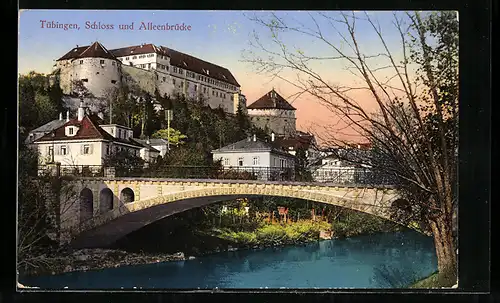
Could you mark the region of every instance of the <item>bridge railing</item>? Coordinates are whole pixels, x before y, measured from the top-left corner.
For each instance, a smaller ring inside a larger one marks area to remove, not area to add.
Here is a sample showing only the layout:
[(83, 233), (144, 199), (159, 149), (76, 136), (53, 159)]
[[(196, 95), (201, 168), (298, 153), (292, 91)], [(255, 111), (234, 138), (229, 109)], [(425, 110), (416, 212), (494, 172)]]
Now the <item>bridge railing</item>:
[(343, 184), (378, 185), (396, 185), (396, 179), (392, 176), (365, 168), (345, 167), (340, 167), (336, 168), (324, 168), (313, 171), (312, 176), (315, 182)]
[(212, 179), (247, 180), (285, 181), (295, 181), (295, 173), (293, 168), (279, 167), (262, 167), (252, 166), (220, 167), (198, 166), (164, 166), (159, 169), (146, 169), (142, 174), (138, 172), (133, 173), (125, 172), (117, 172), (117, 176), (142, 177), (180, 178), (193, 179)]
[[(119, 167), (75, 165), (58, 165), (57, 173), (63, 176), (92, 177), (129, 177), (195, 179), (215, 179), (238, 180), (286, 181), (303, 181), (296, 176), (294, 168), (284, 167), (264, 167), (250, 166), (222, 167), (200, 166), (163, 166), (159, 168), (127, 167), (129, 168)], [(364, 168), (356, 168), (348, 167), (346, 168), (336, 168), (316, 170), (312, 173), (313, 178), (312, 182), (319, 182), (352, 185), (356, 184), (363, 185), (396, 185), (395, 178), (387, 175)], [(54, 173), (54, 165), (41, 165), (39, 168), (39, 174), (48, 173)]]

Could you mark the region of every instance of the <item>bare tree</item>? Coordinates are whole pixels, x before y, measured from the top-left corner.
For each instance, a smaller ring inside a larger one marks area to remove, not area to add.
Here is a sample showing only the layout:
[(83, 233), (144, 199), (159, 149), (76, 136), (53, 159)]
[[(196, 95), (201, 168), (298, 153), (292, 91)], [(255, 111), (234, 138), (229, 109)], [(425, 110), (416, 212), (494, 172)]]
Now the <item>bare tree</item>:
[[(328, 148), (352, 146), (353, 139), (346, 139), (345, 129), (370, 143), (371, 149), (367, 153), (352, 155), (344, 152), (337, 156), (366, 165), (378, 173), (393, 177), (398, 188), (406, 198), (406, 204), (394, 207), (401, 219), (419, 220), (429, 227), (434, 237), (439, 273), (447, 284), (454, 285), (456, 276), (456, 256), (452, 236), (452, 215), (456, 202), (458, 122), (458, 22), (454, 12), (429, 13), (422, 17), (420, 13), (395, 13), (391, 16), (393, 28), (400, 42), (396, 49), (390, 49), (393, 43), (389, 43), (377, 18), (366, 12), (308, 13), (308, 24), (304, 24), (304, 20), (294, 20), (285, 14), (254, 15), (248, 17), (270, 33), (270, 44), (255, 32), (251, 40), (252, 49), (244, 54), (244, 61), (251, 63), (258, 71), (285, 82), (296, 89), (295, 96), (310, 95), (339, 119), (334, 124), (325, 126), (319, 136)], [(354, 78), (335, 83), (321, 72), (325, 66), (341, 67)], [(295, 47), (285, 41), (292, 35), (296, 42), (303, 41), (308, 44), (302, 48)], [(371, 42), (369, 49), (362, 37), (375, 37), (379, 44), (378, 50)], [(330, 54), (318, 53), (314, 45), (324, 45)], [(355, 92), (366, 92), (364, 97), (355, 96)]]
[(59, 177), (53, 176), (47, 173), (40, 173), (37, 168), (37, 153), (21, 145), (19, 159), (19, 187), (17, 221), (17, 261), (18, 270), (22, 272), (34, 270), (41, 268), (49, 269), (61, 259), (59, 252), (63, 249), (59, 242), (62, 231), (60, 227), (66, 225), (67, 220), (72, 220), (71, 213), (74, 206), (80, 203), (79, 193), (75, 189), (76, 183), (66, 183)]

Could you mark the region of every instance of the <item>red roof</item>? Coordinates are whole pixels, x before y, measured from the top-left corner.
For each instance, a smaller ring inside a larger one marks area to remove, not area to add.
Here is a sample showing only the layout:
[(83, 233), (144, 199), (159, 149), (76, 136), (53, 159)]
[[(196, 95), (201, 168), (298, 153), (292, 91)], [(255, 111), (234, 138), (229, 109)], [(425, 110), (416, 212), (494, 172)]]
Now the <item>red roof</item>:
[(92, 46), (76, 47), (56, 61), (85, 57), (95, 57), (112, 58), (144, 54), (155, 53), (169, 57), (171, 65), (197, 73), (224, 82), (240, 87), (240, 85), (228, 69), (202, 60), (187, 54), (162, 46), (158, 47), (153, 44), (144, 44), (116, 49), (110, 50), (105, 49), (100, 43), (95, 42)]
[[(124, 143), (140, 147), (143, 147), (135, 141), (129, 140), (114, 137), (108, 133), (98, 125), (103, 122), (103, 121), (94, 115), (89, 116), (85, 115), (81, 122), (76, 119), (71, 119), (62, 126), (34, 141), (35, 142), (57, 141), (70, 140), (85, 140), (100, 139), (109, 141), (118, 142)], [(78, 126), (79, 128), (76, 134), (72, 136), (66, 136), (65, 131), (65, 126)]]
[(275, 141), (283, 148), (287, 150), (291, 147), (295, 150), (302, 148), (308, 149), (312, 143), (312, 141), (313, 137), (308, 137), (296, 136), (294, 137), (289, 137), (287, 138), (283, 137), (279, 137), (275, 138)]
[(247, 107), (247, 109), (276, 109), (293, 110), (297, 110), (273, 89), (269, 92)]
[(84, 58), (95, 57), (101, 58), (116, 59), (116, 57), (101, 44), (99, 42), (94, 42), (91, 46), (77, 47), (73, 49), (69, 52), (56, 61), (64, 60), (80, 58)]

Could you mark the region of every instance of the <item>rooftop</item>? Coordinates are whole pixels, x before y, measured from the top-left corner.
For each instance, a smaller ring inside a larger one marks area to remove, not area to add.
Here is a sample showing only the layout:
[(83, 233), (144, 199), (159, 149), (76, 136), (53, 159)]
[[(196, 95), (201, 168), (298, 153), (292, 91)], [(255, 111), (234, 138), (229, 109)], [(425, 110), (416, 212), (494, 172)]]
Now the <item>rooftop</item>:
[(109, 51), (98, 42), (96, 42), (89, 46), (76, 47), (60, 58), (56, 61), (88, 57), (98, 57), (114, 59), (120, 57), (154, 53), (166, 56), (170, 58), (170, 65), (184, 69), (240, 87), (240, 85), (228, 69), (212, 63), (202, 60), (190, 55), (162, 46), (157, 46), (153, 44), (144, 44), (126, 47), (110, 50)]
[(288, 156), (292, 156), (282, 149), (278, 144), (264, 141), (256, 138), (254, 141), (252, 138), (247, 138), (215, 150), (213, 152), (242, 152), (250, 151), (248, 152), (255, 151), (268, 151), (281, 154), (284, 154)]
[(276, 109), (293, 110), (297, 110), (273, 89), (272, 90), (247, 107), (247, 109)]
[(56, 61), (72, 59), (83, 58), (94, 57), (112, 59), (116, 59), (116, 57), (101, 44), (96, 41), (92, 45), (88, 46), (78, 47), (74, 48)]

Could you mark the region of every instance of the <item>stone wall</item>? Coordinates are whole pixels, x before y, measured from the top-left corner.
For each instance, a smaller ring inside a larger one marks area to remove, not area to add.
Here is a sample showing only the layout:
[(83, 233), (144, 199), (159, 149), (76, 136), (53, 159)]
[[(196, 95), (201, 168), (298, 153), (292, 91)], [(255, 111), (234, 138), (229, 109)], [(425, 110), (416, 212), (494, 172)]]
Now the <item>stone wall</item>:
[(64, 60), (57, 63), (57, 68), (59, 68), (59, 79), (61, 88), (64, 94), (70, 94), (73, 88), (72, 85), (73, 81), (78, 81), (83, 80), (83, 83), (88, 90), (96, 97), (103, 97), (110, 88), (118, 87), (121, 80), (121, 64), (119, 61), (115, 60), (100, 58), (80, 58), (75, 60)]

